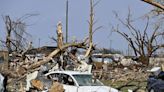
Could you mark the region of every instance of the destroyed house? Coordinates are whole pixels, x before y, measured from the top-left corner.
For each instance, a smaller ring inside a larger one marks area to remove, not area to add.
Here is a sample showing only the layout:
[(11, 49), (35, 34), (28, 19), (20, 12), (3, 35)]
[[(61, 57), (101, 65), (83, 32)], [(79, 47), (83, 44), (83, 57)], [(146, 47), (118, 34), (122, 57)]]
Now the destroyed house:
[(44, 46), (39, 48), (35, 48), (28, 50), (25, 54), (25, 62), (32, 62), (30, 63), (36, 62), (40, 60), (44, 60), (46, 56), (47, 56), (57, 48), (58, 47), (48, 46)]
[(56, 49), (57, 49), (57, 47), (51, 46), (45, 46), (38, 48), (34, 48), (29, 50), (24, 54), (28, 55), (32, 55), (43, 54), (46, 56), (50, 54), (50, 53)]

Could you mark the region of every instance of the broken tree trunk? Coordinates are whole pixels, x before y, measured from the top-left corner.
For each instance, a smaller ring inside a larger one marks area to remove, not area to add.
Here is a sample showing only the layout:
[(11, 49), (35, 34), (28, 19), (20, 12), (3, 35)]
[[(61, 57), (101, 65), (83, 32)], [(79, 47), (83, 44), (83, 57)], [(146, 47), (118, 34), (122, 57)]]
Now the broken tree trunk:
[[(60, 20), (57, 25), (57, 31), (56, 29), (57, 37), (57, 46), (60, 50), (62, 48), (63, 44), (63, 37), (62, 28), (62, 24)], [(61, 67), (62, 67), (64, 62), (63, 57), (63, 53), (61, 51), (60, 56)]]
[(57, 42), (58, 48), (60, 48), (61, 50), (63, 43), (63, 39), (62, 26), (61, 22), (59, 21), (57, 25), (57, 31), (56, 29), (57, 37)]
[(93, 46), (93, 44), (91, 42), (90, 45), (87, 51), (86, 52), (85, 57), (88, 57), (90, 54), (92, 50)]
[(85, 45), (83, 41), (82, 43), (72, 43), (64, 45), (60, 48), (58, 48), (48, 55), (45, 60), (42, 60), (35, 63), (26, 68), (27, 69), (33, 69), (39, 67), (39, 66), (44, 64), (50, 61), (51, 59), (52, 58), (62, 51), (70, 47), (83, 47)]
[(91, 54), (93, 47), (93, 32), (94, 18), (94, 14), (93, 7), (94, 9), (93, 0), (90, 0), (90, 15), (89, 28), (89, 47), (87, 51), (86, 52), (85, 57), (87, 57)]
[(12, 22), (9, 16), (6, 16), (5, 18), (5, 22), (7, 34), (6, 39), (6, 45), (9, 53), (11, 53), (11, 36), (12, 26)]

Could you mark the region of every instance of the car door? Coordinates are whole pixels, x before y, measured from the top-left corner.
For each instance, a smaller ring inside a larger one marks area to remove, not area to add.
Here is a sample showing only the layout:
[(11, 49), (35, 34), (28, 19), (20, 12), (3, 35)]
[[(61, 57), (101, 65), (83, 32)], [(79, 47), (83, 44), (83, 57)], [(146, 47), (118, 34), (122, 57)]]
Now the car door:
[(65, 92), (77, 92), (78, 90), (78, 88), (75, 83), (71, 76), (70, 76), (66, 74), (60, 74), (59, 80), (61, 84), (62, 83), (65, 90)]

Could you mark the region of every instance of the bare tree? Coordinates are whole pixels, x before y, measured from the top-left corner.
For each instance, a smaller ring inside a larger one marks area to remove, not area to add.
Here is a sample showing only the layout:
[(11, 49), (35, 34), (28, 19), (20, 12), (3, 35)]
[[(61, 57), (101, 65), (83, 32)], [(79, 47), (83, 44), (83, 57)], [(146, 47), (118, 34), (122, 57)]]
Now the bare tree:
[(136, 28), (133, 22), (134, 22), (131, 18), (130, 10), (129, 8), (129, 13), (127, 19), (126, 17), (126, 21), (123, 21), (123, 20), (119, 18), (118, 14), (115, 12), (116, 17), (121, 23), (122, 24), (127, 28), (129, 32), (126, 32), (119, 30), (118, 25), (117, 28), (114, 28), (114, 31), (121, 35), (124, 39), (125, 38), (131, 48), (132, 48), (135, 55), (135, 56), (139, 56), (139, 61), (140, 61), (144, 64), (148, 65), (149, 63), (149, 57), (153, 55), (152, 54), (160, 48), (163, 48), (164, 46), (163, 42), (162, 44), (160, 44), (158, 43), (158, 39), (164, 35), (164, 32), (159, 30), (160, 26), (161, 25), (156, 25), (152, 32), (148, 31), (150, 29), (149, 25), (150, 26), (149, 20), (150, 20), (148, 16), (147, 19), (145, 27), (143, 30), (138, 30), (140, 29)]
[(15, 20), (11, 20), (10, 16), (7, 16), (3, 17), (3, 18), (5, 22), (6, 30), (6, 35), (7, 33), (5, 41), (1, 40), (1, 41), (7, 49), (9, 53), (14, 52), (12, 51), (18, 52), (19, 52), (19, 53), (27, 48), (28, 41), (27, 39), (32, 36), (26, 32), (26, 27), (27, 25), (22, 21), (25, 19), (29, 17), (33, 16), (35, 15), (28, 15), (30, 14), (26, 15), (14, 21)]
[(6, 16), (5, 18), (5, 22), (7, 34), (6, 39), (6, 46), (8, 50), (9, 54), (11, 51), (11, 36), (12, 26), (12, 22), (9, 16)]
[[(61, 58), (60, 59), (61, 66), (60, 67), (66, 68), (63, 66), (64, 62), (67, 62), (63, 60), (63, 56), (64, 52), (67, 52), (67, 50), (69, 47), (73, 47), (82, 48), (86, 46), (86, 40), (85, 40), (82, 42), (75, 42), (71, 43), (63, 44), (63, 38), (62, 27), (62, 23), (59, 21), (57, 25), (57, 31), (56, 29), (57, 38), (56, 40), (53, 36), (51, 39), (55, 41), (56, 43), (57, 41), (57, 49), (56, 49), (47, 56), (45, 60), (42, 60), (35, 63), (25, 68), (30, 69), (31, 69), (39, 67), (39, 66), (44, 64), (48, 62), (54, 57), (58, 55), (60, 55)], [(71, 54), (70, 52), (69, 54)]]
[(100, 0), (96, 2), (93, 1), (95, 0), (90, 0), (90, 18), (88, 22), (89, 24), (89, 47), (85, 55), (85, 57), (89, 56), (91, 54), (93, 47), (93, 34), (98, 30), (101, 28), (103, 27), (101, 26), (100, 26), (95, 29), (94, 30), (94, 25), (95, 25), (97, 21), (95, 21), (94, 16), (94, 8), (100, 1)]

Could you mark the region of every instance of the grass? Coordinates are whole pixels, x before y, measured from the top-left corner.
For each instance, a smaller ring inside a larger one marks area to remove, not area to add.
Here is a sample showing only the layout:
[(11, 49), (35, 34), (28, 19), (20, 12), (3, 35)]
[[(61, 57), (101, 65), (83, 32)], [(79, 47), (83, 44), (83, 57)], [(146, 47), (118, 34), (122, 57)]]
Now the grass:
[[(140, 88), (138, 89), (142, 90), (146, 90), (146, 85), (147, 85), (146, 81), (139, 82), (137, 81), (132, 81), (132, 82), (128, 84), (129, 85), (122, 88), (121, 89), (122, 92), (128, 92), (128, 89), (133, 90), (137, 89), (138, 87), (137, 88), (138, 84)], [(104, 84), (105, 85), (113, 87), (113, 88), (117, 88), (125, 84), (125, 82), (121, 81), (117, 81), (112, 83), (112, 81), (110, 80), (101, 80)]]

